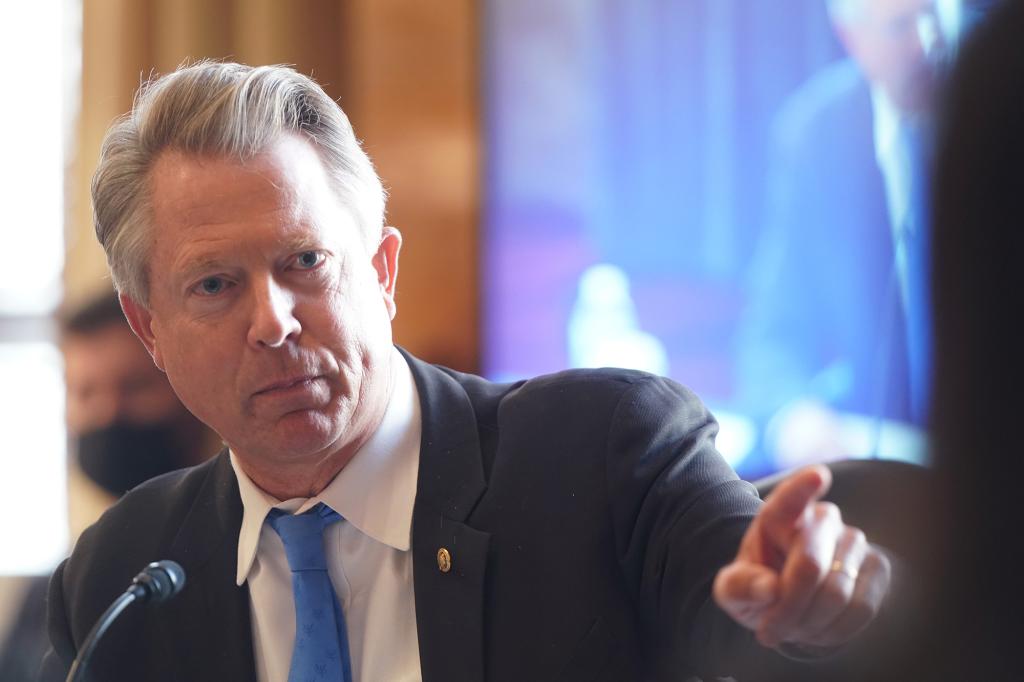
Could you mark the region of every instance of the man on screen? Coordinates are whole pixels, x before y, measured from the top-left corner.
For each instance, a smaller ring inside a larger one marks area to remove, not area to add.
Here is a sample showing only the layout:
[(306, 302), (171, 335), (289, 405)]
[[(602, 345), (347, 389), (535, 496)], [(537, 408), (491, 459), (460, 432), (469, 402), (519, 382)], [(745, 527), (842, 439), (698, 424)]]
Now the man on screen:
[(928, 329), (927, 259), (930, 228), (926, 202), (934, 107), (943, 73), (962, 23), (960, 0), (826, 0), (832, 27), (848, 56), (820, 70), (786, 100), (775, 121), (765, 205), (765, 226), (749, 277), (750, 303), (740, 333), (741, 394), (751, 411), (770, 421), (766, 445), (775, 466), (787, 467), (810, 461), (856, 455), (923, 457), (923, 439), (906, 425), (920, 429), (925, 423), (930, 369)]
[(51, 580), (50, 651), (44, 673), (55, 680), (67, 670), (94, 621), (144, 564), (165, 558), (179, 562), (188, 574), (185, 590), (161, 608), (130, 610), (112, 627), (92, 662), (96, 679), (281, 680), (425, 680), (628, 679), (728, 675), (749, 652), (776, 649), (795, 657), (815, 657), (850, 640), (872, 620), (889, 588), (889, 562), (820, 498), (828, 487), (828, 471), (813, 467), (792, 477), (763, 505), (714, 451), (715, 422), (694, 395), (667, 379), (625, 370), (584, 370), (504, 386), (424, 363), (391, 343), (401, 234), (383, 223), (385, 193), (341, 110), (312, 81), (287, 68), (201, 63), (152, 82), (107, 136), (93, 188), (97, 233), (107, 255), (125, 312), (133, 328), (186, 406), (219, 433), (228, 447), (209, 463), (159, 478), (131, 492), (85, 535)]

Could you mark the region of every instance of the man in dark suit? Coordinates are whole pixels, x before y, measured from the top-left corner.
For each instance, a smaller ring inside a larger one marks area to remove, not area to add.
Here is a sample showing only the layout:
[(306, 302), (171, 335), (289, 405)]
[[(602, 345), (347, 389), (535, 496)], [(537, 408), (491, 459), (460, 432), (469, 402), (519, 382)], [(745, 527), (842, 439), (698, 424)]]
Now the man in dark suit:
[(850, 58), (823, 68), (786, 101), (777, 118), (772, 139), (772, 165), (767, 184), (764, 234), (749, 277), (750, 304), (740, 332), (741, 399), (764, 420), (778, 412), (768, 446), (784, 468), (814, 458), (878, 454), (890, 456), (923, 454), (869, 449), (844, 439), (833, 411), (923, 427), (927, 409), (928, 361), (926, 270), (928, 227), (926, 194), (931, 108), (943, 61), (957, 32), (959, 0), (828, 0), (833, 26)]
[(131, 113), (108, 133), (93, 186), (96, 225), (130, 324), (188, 408), (221, 435), (228, 448), (209, 463), (156, 479), (132, 491), (85, 534), (51, 581), (49, 617), (52, 648), (43, 674), (57, 680), (77, 655), (93, 622), (146, 562), (167, 558), (181, 563), (189, 579), (181, 595), (160, 608), (131, 610), (112, 627), (92, 662), (97, 679), (199, 680), (364, 679), (410, 680), (637, 679), (729, 674), (759, 655), (816, 656), (848, 641), (871, 621), (888, 589), (889, 564), (832, 506), (818, 501), (828, 487), (828, 470), (811, 468), (792, 477), (763, 505), (714, 452), (715, 422), (692, 394), (666, 379), (622, 370), (578, 371), (505, 386), (422, 363), (391, 344), (401, 234), (383, 224), (383, 190), (341, 110), (311, 81), (286, 68), (199, 63), (147, 85)]

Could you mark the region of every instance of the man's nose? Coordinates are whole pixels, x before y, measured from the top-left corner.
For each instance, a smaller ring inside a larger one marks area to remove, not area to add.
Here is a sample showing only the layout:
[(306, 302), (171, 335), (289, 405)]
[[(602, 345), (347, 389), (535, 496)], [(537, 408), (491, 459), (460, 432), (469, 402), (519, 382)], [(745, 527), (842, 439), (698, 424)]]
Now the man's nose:
[(294, 313), (294, 296), (280, 285), (270, 276), (254, 281), (251, 291), (252, 303), (248, 341), (252, 346), (260, 348), (276, 348), (282, 346), (289, 338), (299, 335), (301, 326)]

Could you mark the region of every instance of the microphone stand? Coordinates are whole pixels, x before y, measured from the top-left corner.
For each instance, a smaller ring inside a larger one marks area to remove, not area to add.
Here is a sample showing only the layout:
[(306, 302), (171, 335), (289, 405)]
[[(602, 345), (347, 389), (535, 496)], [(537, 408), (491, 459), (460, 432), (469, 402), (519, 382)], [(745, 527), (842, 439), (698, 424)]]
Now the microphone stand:
[(143, 589), (135, 586), (123, 593), (110, 605), (91, 630), (84, 643), (80, 654), (75, 660), (70, 669), (66, 682), (83, 682), (86, 678), (84, 673), (86, 669), (98, 642), (116, 619), (127, 607), (139, 599), (134, 589)]
[(151, 600), (159, 602), (173, 597), (183, 588), (185, 581), (184, 571), (177, 563), (165, 560), (151, 563), (133, 579), (132, 584), (103, 613), (87, 636), (79, 653), (69, 671), (66, 682), (85, 682), (87, 668), (100, 640), (119, 615), (133, 603)]

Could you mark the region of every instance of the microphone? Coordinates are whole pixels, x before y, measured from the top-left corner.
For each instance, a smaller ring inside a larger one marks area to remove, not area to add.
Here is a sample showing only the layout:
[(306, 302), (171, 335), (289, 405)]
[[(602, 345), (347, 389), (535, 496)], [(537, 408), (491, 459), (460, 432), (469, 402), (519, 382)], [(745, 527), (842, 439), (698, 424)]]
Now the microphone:
[(137, 600), (160, 602), (168, 600), (178, 594), (183, 588), (185, 584), (185, 572), (177, 562), (167, 560), (149, 563), (133, 580), (127, 591), (135, 594)]
[(185, 587), (185, 572), (178, 563), (168, 560), (162, 560), (148, 564), (134, 579), (129, 586), (100, 617), (87, 637), (78, 656), (70, 668), (66, 682), (81, 682), (86, 680), (85, 672), (99, 641), (115, 620), (127, 607), (136, 602), (151, 602), (156, 603), (166, 601), (177, 595)]

